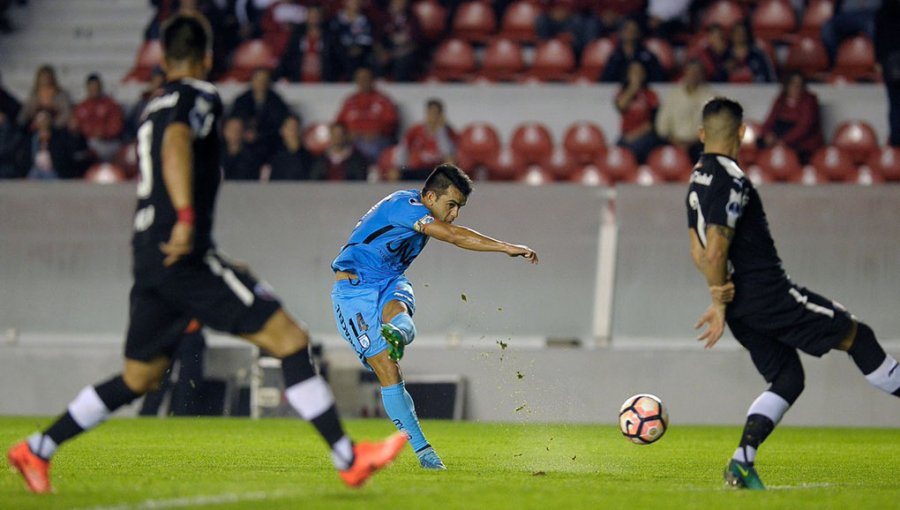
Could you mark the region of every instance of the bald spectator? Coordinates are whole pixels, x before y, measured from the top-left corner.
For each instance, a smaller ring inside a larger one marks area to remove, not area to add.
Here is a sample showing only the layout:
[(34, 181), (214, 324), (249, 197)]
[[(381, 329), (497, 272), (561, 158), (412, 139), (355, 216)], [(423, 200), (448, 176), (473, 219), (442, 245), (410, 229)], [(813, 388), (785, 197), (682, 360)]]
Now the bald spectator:
[(272, 87), (270, 70), (266, 68), (257, 68), (252, 75), (249, 89), (239, 96), (235, 100), (230, 116), (242, 118), (245, 129), (254, 133), (262, 148), (267, 152), (275, 150), (279, 141), (279, 130), (285, 117), (291, 114), (290, 108), (282, 98)]
[(318, 180), (338, 181), (353, 180), (359, 181), (367, 178), (369, 163), (365, 157), (358, 151), (350, 141), (346, 127), (338, 121), (330, 126), (330, 140), (329, 147), (314, 162), (312, 170), (312, 178)]
[(619, 41), (614, 51), (607, 62), (599, 81), (618, 83), (625, 81), (629, 64), (633, 61), (641, 62), (647, 74), (647, 80), (651, 82), (665, 81), (665, 74), (656, 56), (645, 47), (641, 27), (637, 20), (633, 18), (628, 18), (623, 21), (619, 34)]
[(704, 80), (704, 66), (699, 60), (692, 60), (685, 66), (683, 78), (669, 93), (662, 102), (655, 121), (657, 135), (671, 144), (687, 151), (693, 160), (697, 159), (702, 149), (698, 133), (703, 105), (714, 93)]
[(86, 97), (75, 109), (75, 116), (78, 120), (79, 128), (82, 135), (87, 141), (88, 145), (101, 160), (107, 161), (111, 160), (120, 145), (120, 138), (124, 129), (123, 113), (121, 107), (114, 100), (104, 93), (102, 82), (98, 74), (92, 74), (87, 77), (86, 84)]
[(358, 90), (345, 100), (335, 120), (346, 127), (353, 142), (363, 155), (371, 162), (375, 162), (383, 150), (393, 143), (398, 124), (398, 113), (395, 106), (389, 98), (374, 88), (372, 71), (366, 68), (361, 68), (356, 71), (354, 78)]

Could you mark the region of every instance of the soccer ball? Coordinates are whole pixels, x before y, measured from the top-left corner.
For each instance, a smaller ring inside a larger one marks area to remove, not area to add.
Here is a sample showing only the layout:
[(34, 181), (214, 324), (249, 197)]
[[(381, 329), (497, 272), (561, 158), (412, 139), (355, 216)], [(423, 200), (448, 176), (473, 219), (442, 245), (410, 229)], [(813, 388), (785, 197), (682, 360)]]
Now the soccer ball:
[(650, 444), (660, 439), (666, 431), (668, 424), (668, 414), (659, 398), (650, 394), (637, 394), (627, 399), (620, 408), (619, 417), (620, 430), (625, 437), (634, 443), (642, 445)]

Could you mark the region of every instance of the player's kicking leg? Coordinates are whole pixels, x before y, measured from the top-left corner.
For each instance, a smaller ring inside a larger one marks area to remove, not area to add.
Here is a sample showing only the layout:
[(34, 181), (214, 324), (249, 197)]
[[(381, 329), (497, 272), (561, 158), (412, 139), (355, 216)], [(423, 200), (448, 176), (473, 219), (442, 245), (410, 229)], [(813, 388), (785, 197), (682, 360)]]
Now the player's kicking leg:
[(46, 430), (34, 434), (25, 441), (18, 443), (8, 451), (8, 461), (23, 477), (29, 490), (36, 493), (46, 493), (52, 491), (49, 474), (50, 460), (61, 444), (97, 426), (116, 410), (125, 405), (129, 404), (142, 395), (157, 388), (170, 362), (168, 357), (160, 356), (148, 362), (126, 359), (123, 373), (97, 385), (85, 387), (69, 405), (66, 411)]
[(846, 351), (871, 385), (887, 393), (900, 397), (900, 368), (897, 361), (883, 350), (870, 327), (864, 323), (855, 323), (850, 333), (845, 340), (838, 345), (837, 349)]
[(398, 363), (404, 352), (403, 348), (414, 340), (416, 332), (415, 327), (406, 304), (397, 300), (391, 300), (386, 303), (382, 311), (382, 323), (381, 334), (390, 347), (386, 350), (366, 359), (380, 381), (383, 404), (388, 415), (399, 429), (408, 435), (410, 443), (418, 458), (422, 468), (440, 470), (447, 468), (424, 436), (417, 418), (412, 398), (406, 389)]
[(382, 442), (373, 443), (361, 442), (354, 445), (346, 435), (337, 413), (333, 396), (327, 382), (316, 373), (310, 359), (307, 333), (282, 310), (278, 310), (266, 323), (262, 330), (256, 333), (242, 336), (281, 359), (285, 388), (285, 394), (290, 404), (303, 418), (311, 423), (330, 446), (332, 454), (332, 461), (346, 484), (353, 487), (360, 486), (376, 471), (387, 465), (398, 455), (406, 441), (406, 436), (398, 432)]

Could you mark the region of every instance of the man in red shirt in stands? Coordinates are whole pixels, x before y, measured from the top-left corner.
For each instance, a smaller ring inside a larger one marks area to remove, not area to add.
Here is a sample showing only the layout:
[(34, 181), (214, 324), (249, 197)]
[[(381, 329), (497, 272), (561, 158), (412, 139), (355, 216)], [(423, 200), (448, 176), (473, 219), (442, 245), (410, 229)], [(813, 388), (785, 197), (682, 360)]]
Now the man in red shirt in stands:
[(111, 160), (119, 146), (124, 124), (122, 109), (114, 100), (104, 93), (102, 83), (99, 74), (93, 73), (86, 78), (86, 98), (76, 106), (75, 113), (81, 134), (87, 141), (89, 147), (104, 161)]
[(357, 86), (357, 91), (345, 100), (335, 121), (346, 126), (354, 143), (361, 153), (371, 162), (377, 161), (382, 151), (390, 145), (394, 139), (398, 124), (398, 113), (395, 106), (389, 98), (374, 88), (372, 70), (365, 68), (359, 68), (353, 78)]
[(451, 163), (455, 158), (457, 139), (457, 134), (446, 122), (443, 103), (437, 99), (429, 99), (426, 103), (426, 114), (424, 122), (415, 125), (406, 132), (396, 154), (394, 164), (403, 171), (396, 176), (406, 180), (415, 179), (424, 179), (437, 166), (443, 163)]

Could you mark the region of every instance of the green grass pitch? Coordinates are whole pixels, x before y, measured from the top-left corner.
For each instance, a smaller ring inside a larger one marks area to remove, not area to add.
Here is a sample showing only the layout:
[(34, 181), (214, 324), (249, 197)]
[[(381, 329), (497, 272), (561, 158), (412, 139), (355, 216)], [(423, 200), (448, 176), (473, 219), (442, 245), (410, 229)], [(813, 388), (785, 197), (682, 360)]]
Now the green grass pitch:
[[(424, 421), (424, 429), (450, 469), (445, 472), (420, 471), (413, 453), (407, 448), (393, 465), (359, 490), (346, 489), (337, 479), (325, 447), (310, 426), (299, 420), (278, 419), (116, 419), (60, 449), (51, 470), (56, 491), (54, 495), (29, 495), (17, 474), (8, 470), (0, 478), (0, 509), (73, 509), (112, 510), (180, 508), (259, 509), (367, 508), (378, 509), (548, 509), (603, 508), (702, 509), (897, 508), (900, 503), (900, 429), (780, 428), (766, 443), (756, 464), (770, 491), (754, 493), (725, 489), (720, 474), (739, 437), (740, 427), (673, 426), (658, 443), (641, 447), (625, 441), (614, 426), (524, 424), (520, 425)], [(0, 418), (0, 444), (9, 445), (49, 422), (48, 418), (5, 418)], [(350, 420), (346, 426), (355, 438), (378, 438), (394, 431), (388, 420)]]

